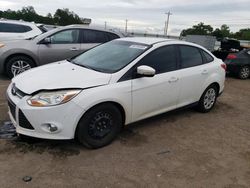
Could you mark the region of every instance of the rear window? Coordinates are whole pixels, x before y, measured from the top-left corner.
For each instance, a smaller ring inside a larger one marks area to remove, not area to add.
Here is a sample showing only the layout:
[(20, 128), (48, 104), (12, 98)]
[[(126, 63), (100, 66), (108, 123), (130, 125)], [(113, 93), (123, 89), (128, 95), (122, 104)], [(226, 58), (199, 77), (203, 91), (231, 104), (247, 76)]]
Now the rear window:
[(5, 23), (0, 23), (0, 32), (16, 33), (25, 33), (32, 30), (32, 28), (28, 26), (15, 24)]
[(109, 39), (107, 35), (106, 36), (106, 32), (99, 31), (86, 29), (87, 30), (83, 30), (83, 43), (104, 43), (108, 41), (109, 41)]
[(202, 53), (204, 57), (204, 63), (209, 63), (215, 60), (214, 59), (210, 54), (209, 54), (203, 50), (202, 49)]
[(107, 31), (106, 36), (107, 34), (108, 38), (109, 41), (120, 38), (118, 35), (112, 33), (108, 33)]
[(201, 65), (203, 64), (203, 60), (199, 49), (195, 47), (190, 46), (186, 46), (182, 45), (184, 46), (179, 46), (180, 50), (181, 60), (181, 67), (183, 68), (187, 68), (196, 66)]

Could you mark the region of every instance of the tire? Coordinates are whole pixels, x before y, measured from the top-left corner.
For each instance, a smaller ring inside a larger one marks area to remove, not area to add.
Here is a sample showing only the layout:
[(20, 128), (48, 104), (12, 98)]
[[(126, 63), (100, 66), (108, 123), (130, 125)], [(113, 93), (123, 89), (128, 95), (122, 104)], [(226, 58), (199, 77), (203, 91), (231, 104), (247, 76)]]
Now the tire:
[(111, 143), (116, 137), (120, 131), (122, 127), (122, 116), (118, 108), (111, 104), (102, 104), (100, 105), (95, 107), (86, 112), (84, 116), (81, 119), (78, 124), (76, 132), (76, 136), (79, 142), (84, 145), (88, 148), (95, 149), (103, 147)]
[(239, 73), (238, 72), (238, 77), (241, 79), (245, 79), (249, 78), (250, 74), (250, 67), (248, 66), (243, 66), (242, 68), (241, 66)]
[(205, 113), (210, 112), (213, 108), (216, 103), (218, 95), (218, 88), (214, 85), (212, 85), (208, 87), (204, 92), (201, 97), (196, 109), (200, 112)]
[(12, 78), (17, 75), (21, 73), (34, 67), (35, 67), (35, 62), (34, 64), (33, 60), (28, 57), (24, 56), (15, 56), (11, 58), (7, 61), (6, 68), (6, 73), (9, 78)]

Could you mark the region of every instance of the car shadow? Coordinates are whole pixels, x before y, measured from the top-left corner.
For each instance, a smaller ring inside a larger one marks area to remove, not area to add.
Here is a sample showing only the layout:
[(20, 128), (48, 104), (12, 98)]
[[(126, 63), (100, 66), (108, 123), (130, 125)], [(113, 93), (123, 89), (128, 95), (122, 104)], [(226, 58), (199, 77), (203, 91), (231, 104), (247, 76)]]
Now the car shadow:
[(7, 76), (0, 74), (0, 80), (6, 81), (10, 80)]
[[(75, 140), (51, 140), (41, 139), (24, 136), (19, 136), (15, 135), (11, 139), (7, 139), (8, 148), (0, 153), (8, 152), (7, 153), (13, 152), (28, 153), (30, 152), (35, 153), (42, 154), (46, 152), (52, 155), (57, 158), (66, 158), (70, 156), (79, 155), (83, 151), (89, 150), (83, 146)], [(122, 144), (128, 145), (132, 147), (137, 147), (144, 143), (147, 143), (147, 136), (140, 134), (140, 130), (146, 127), (151, 126), (159, 126), (160, 122), (164, 121), (164, 125), (170, 122), (173, 123), (180, 117), (186, 116), (191, 117), (192, 114), (196, 112), (191, 108), (185, 108), (183, 109), (176, 110), (159, 115), (150, 118), (131, 124), (125, 126), (122, 130), (118, 137), (117, 141), (118, 141)]]

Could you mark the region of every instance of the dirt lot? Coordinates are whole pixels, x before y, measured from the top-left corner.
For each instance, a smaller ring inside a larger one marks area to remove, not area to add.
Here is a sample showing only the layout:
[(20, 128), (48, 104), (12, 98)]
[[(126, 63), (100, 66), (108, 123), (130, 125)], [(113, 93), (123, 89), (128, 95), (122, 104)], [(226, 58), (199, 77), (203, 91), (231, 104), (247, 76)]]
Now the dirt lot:
[[(243, 81), (232, 78), (228, 78), (223, 96), (219, 98), (216, 108), (208, 114), (197, 113), (191, 109), (183, 110), (162, 115), (133, 125), (124, 130), (116, 141), (109, 146), (98, 150), (87, 150), (73, 141), (52, 141), (38, 140), (33, 143), (23, 142), (17, 139), (13, 140), (0, 140), (0, 187), (84, 187), (164, 187), (217, 188), (245, 188), (250, 187), (250, 80)], [(8, 120), (7, 113), (7, 106), (5, 100), (5, 90), (9, 81), (0, 77), (0, 121)], [(34, 177), (30, 183), (23, 183), (22, 178), (27, 175)]]

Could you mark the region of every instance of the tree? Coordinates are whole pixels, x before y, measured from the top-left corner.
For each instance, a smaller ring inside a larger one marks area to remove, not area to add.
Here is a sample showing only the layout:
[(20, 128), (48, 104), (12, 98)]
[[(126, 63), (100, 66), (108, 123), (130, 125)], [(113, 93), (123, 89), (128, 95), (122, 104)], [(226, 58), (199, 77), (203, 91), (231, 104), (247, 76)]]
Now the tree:
[(192, 28), (187, 28), (189, 29), (184, 30), (181, 32), (181, 36), (192, 35), (211, 35), (213, 31), (213, 30), (212, 26), (208, 25), (205, 25), (205, 24), (201, 22), (201, 23), (198, 24), (193, 26)]
[(48, 24), (53, 25), (57, 24), (58, 25), (64, 25), (77, 24), (81, 24), (83, 23), (81, 18), (76, 14), (68, 9), (58, 9), (55, 14), (54, 17), (49, 13), (48, 12), (47, 16), (44, 16), (37, 14), (34, 8), (35, 7), (29, 6), (28, 7), (24, 7), (20, 10), (16, 11), (13, 11), (9, 9), (5, 11), (0, 11), (0, 18), (3, 18), (15, 20), (21, 20), (38, 23)]
[(233, 37), (241, 40), (250, 40), (250, 28), (245, 28), (247, 29), (242, 29), (234, 34), (233, 33)]
[(230, 35), (230, 30), (229, 26), (228, 26), (225, 24), (223, 24), (220, 29), (218, 28), (217, 27), (213, 33), (213, 36), (216, 36), (217, 39), (220, 40), (226, 37), (230, 37), (231, 33)]
[(56, 23), (56, 24), (64, 26), (66, 25), (73, 24), (83, 24), (83, 23), (80, 17), (72, 11), (69, 11), (69, 9), (57, 9), (57, 10), (54, 15), (54, 19)]

